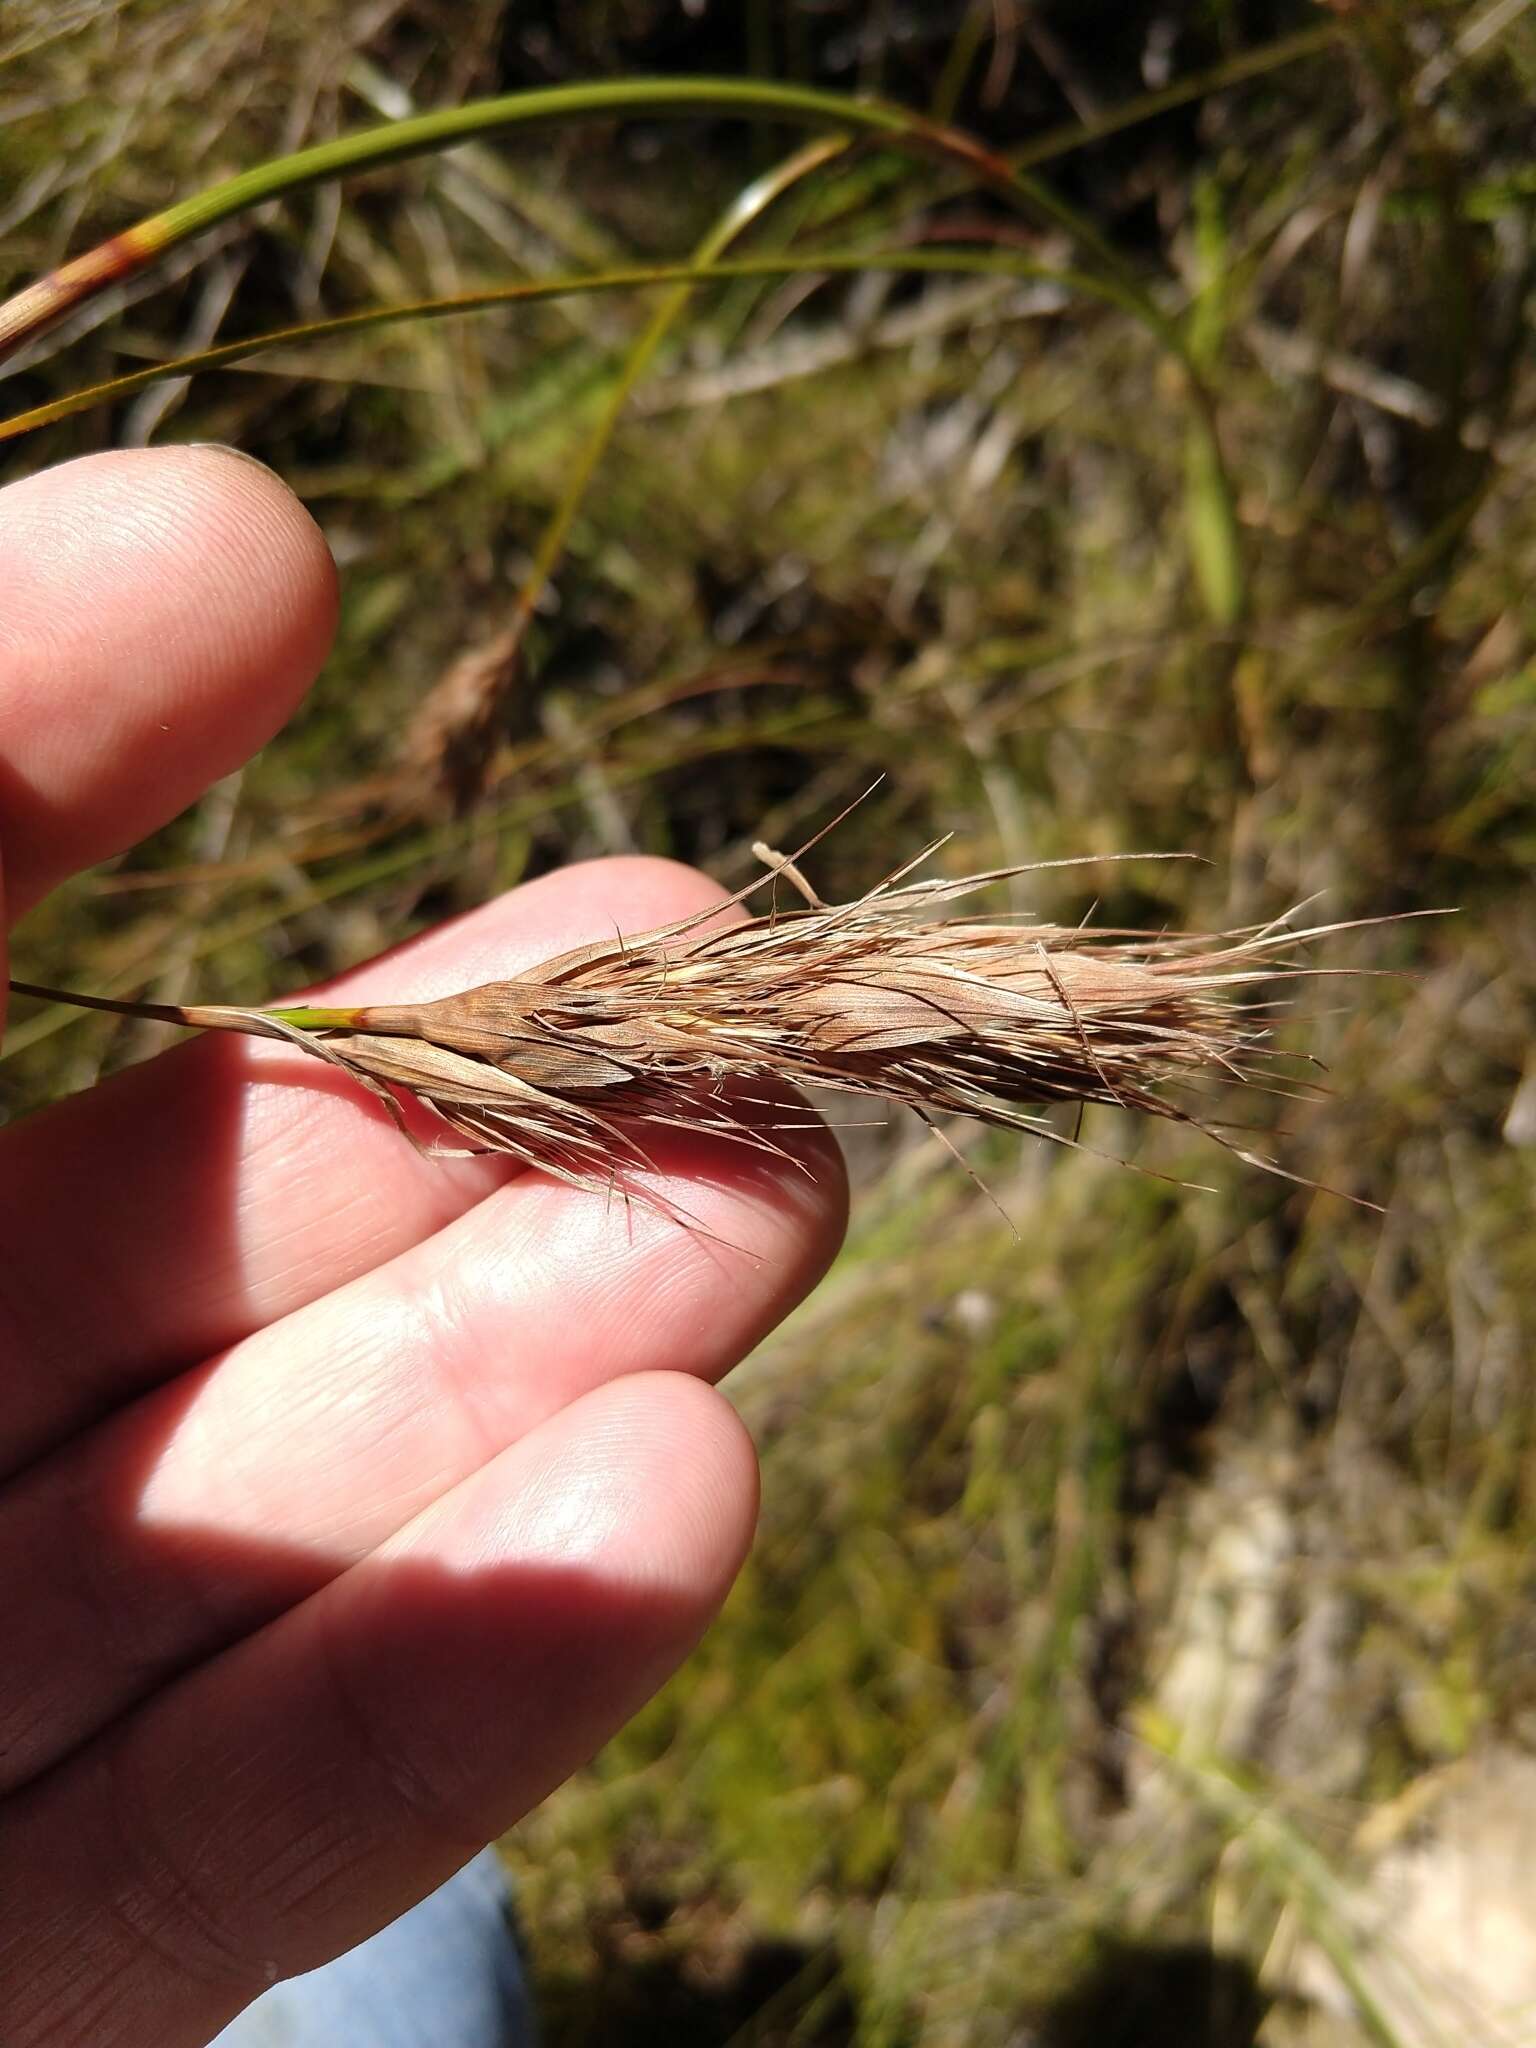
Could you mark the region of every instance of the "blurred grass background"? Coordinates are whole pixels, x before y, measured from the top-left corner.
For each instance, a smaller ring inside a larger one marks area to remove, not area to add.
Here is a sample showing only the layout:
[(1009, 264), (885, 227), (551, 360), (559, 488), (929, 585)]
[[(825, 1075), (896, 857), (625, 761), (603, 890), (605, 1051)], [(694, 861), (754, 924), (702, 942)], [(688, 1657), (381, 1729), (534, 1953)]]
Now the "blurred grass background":
[[(1086, 217), (1183, 337), (1210, 390), (1232, 489), (1226, 504), (1170, 350), (1134, 314), (1036, 281), (816, 275), (817, 248), (970, 240), (1059, 268), (1074, 250), (937, 164), (857, 146), (796, 187), (741, 246), (805, 258), (804, 275), (700, 290), (630, 398), (517, 659), (505, 645), (514, 596), (655, 298), (578, 298), (290, 349), (42, 431), (5, 452), (7, 476), (101, 445), (225, 439), (270, 461), (316, 512), (344, 569), (341, 641), (305, 713), (267, 753), (154, 840), (63, 891), (22, 929), (18, 972), (172, 999), (265, 1000), (565, 859), (644, 848), (746, 879), (752, 838), (794, 843), (883, 774), (881, 789), (813, 857), (824, 895), (854, 894), (938, 832), (954, 869), (1075, 854), (1185, 848), (1206, 861), (1041, 876), (1019, 899), (1047, 916), (1212, 926), (1263, 918), (1319, 891), (1327, 918), (1456, 904), (1458, 917), (1339, 938), (1329, 962), (1411, 973), (1319, 985), (1306, 1029), (1335, 1093), (1288, 1116), (1287, 1164), (1385, 1204), (1385, 1218), (1242, 1168), (1193, 1136), (1093, 1114), (1085, 1140), (1210, 1194), (1083, 1155), (961, 1137), (1023, 1239), (913, 1130), (851, 1133), (859, 1197), (850, 1248), (824, 1289), (732, 1382), (765, 1457), (764, 1523), (754, 1559), (705, 1649), (633, 1727), (510, 1841), (551, 2042), (924, 2045), (1507, 2043), (1536, 2040), (1536, 1476), (1532, 1391), (1536, 774), (1536, 384), (1530, 340), (1536, 15), (1523, 0), (1457, 4), (985, 0), (462, 0), (11, 0), (0, 20), (0, 283), (15, 284), (216, 176), (375, 118), (545, 82), (662, 70), (758, 75), (875, 92), (953, 120), (1017, 157)], [(556, 272), (685, 256), (744, 187), (802, 139), (732, 121), (644, 119), (543, 132), (319, 189), (219, 231), (39, 343), (6, 377), (8, 413), (139, 362), (323, 313)], [(11, 1117), (157, 1044), (156, 1029), (21, 1007), (0, 1070), (0, 1115)]]

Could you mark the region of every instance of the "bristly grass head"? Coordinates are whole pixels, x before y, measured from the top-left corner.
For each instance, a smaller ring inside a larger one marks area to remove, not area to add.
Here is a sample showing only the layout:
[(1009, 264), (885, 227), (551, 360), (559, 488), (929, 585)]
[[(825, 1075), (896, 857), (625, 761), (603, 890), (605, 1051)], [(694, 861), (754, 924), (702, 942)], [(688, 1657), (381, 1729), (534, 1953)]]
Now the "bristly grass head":
[[(505, 1152), (577, 1186), (606, 1188), (647, 1163), (645, 1132), (682, 1129), (778, 1153), (773, 1122), (756, 1113), (788, 1087), (833, 1090), (903, 1104), (931, 1124), (957, 1115), (1071, 1144), (1046, 1113), (1059, 1104), (1111, 1104), (1196, 1125), (1249, 1162), (1294, 1178), (1275, 1162), (1235, 1145), (1203, 1106), (1220, 1083), (1278, 1086), (1277, 1054), (1252, 989), (1280, 977), (1329, 971), (1290, 962), (1287, 951), (1338, 926), (1299, 931), (1273, 926), (1217, 935), (1169, 935), (932, 915), (957, 898), (1022, 870), (912, 882), (913, 861), (860, 899), (828, 907), (811, 893), (794, 862), (759, 848), (772, 873), (738, 892), (738, 900), (787, 877), (806, 897), (805, 906), (722, 927), (713, 911), (642, 934), (581, 946), (514, 977), (428, 1002), (336, 1007), (167, 1006), (63, 995), (92, 1007), (283, 1039), (351, 1074), (406, 1129), (401, 1099), (421, 1102), (475, 1151)], [(17, 991), (47, 997), (58, 993), (14, 982)]]

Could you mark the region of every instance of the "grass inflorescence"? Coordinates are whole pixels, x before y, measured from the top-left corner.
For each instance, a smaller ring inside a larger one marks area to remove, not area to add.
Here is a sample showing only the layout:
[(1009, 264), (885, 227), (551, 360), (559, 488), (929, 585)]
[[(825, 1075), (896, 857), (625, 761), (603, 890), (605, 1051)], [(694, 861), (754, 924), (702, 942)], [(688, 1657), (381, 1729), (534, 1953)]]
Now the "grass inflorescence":
[(504, 1152), (580, 1188), (611, 1188), (619, 1171), (648, 1168), (647, 1130), (684, 1131), (781, 1153), (771, 1111), (790, 1087), (878, 1098), (910, 1108), (930, 1126), (958, 1116), (1071, 1144), (1045, 1111), (1098, 1103), (1214, 1128), (1197, 1104), (1218, 1083), (1257, 1083), (1277, 1055), (1242, 992), (1296, 971), (1275, 956), (1319, 934), (1267, 927), (1213, 938), (932, 915), (935, 908), (1018, 877), (1020, 868), (956, 878), (907, 879), (926, 854), (849, 904), (822, 904), (793, 860), (759, 848), (774, 881), (788, 876), (809, 905), (723, 926), (713, 910), (655, 930), (585, 945), (513, 977), (426, 1002), (254, 1009), (228, 1005), (171, 1005), (79, 996), (13, 980), (14, 993), (198, 1028), (281, 1038), (341, 1069), (377, 1098), (408, 1135), (400, 1097), (420, 1102), (475, 1150)]

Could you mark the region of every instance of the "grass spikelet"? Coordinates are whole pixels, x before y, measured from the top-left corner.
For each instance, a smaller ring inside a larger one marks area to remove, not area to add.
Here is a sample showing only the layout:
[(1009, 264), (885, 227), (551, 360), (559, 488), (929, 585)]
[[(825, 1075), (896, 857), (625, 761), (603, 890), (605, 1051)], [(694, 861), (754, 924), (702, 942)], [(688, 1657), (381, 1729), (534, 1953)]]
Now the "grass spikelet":
[(876, 1098), (908, 1107), (930, 1124), (957, 1115), (1071, 1144), (1048, 1118), (1052, 1105), (1104, 1103), (1194, 1124), (1252, 1163), (1283, 1174), (1283, 1168), (1234, 1144), (1200, 1107), (1216, 1083), (1276, 1084), (1262, 1008), (1244, 993), (1281, 975), (1327, 971), (1288, 964), (1281, 951), (1323, 933), (1268, 927), (1212, 936), (1154, 934), (936, 915), (955, 900), (1023, 870), (913, 881), (914, 861), (864, 896), (839, 906), (821, 903), (791, 860), (758, 848), (771, 872), (738, 893), (738, 901), (784, 877), (806, 900), (745, 924), (720, 926), (713, 911), (642, 934), (581, 946), (514, 977), (432, 1001), (343, 1007), (170, 1006), (73, 995), (12, 981), (16, 992), (188, 1025), (281, 1038), (339, 1067), (380, 1100), (404, 1131), (403, 1098), (424, 1104), (476, 1151), (505, 1152), (577, 1186), (609, 1188), (625, 1168), (646, 1166), (646, 1130), (706, 1133), (777, 1153), (774, 1121), (756, 1112), (790, 1085)]
[(422, 1003), (264, 1010), (140, 1003), (9, 983), (16, 992), (195, 1027), (281, 1038), (353, 1076), (407, 1130), (400, 1098), (422, 1103), (478, 1151), (503, 1151), (581, 1188), (609, 1188), (627, 1167), (646, 1166), (645, 1129), (691, 1130), (778, 1152), (772, 1120), (755, 1112), (789, 1085), (884, 1098), (934, 1121), (958, 1115), (1070, 1144), (1046, 1113), (1056, 1104), (1109, 1104), (1192, 1123), (1257, 1166), (1285, 1169), (1232, 1143), (1199, 1107), (1215, 1082), (1265, 1083), (1276, 1054), (1248, 992), (1255, 983), (1317, 970), (1285, 964), (1279, 950), (1322, 934), (1270, 927), (1216, 936), (1148, 934), (935, 915), (954, 900), (1023, 871), (1012, 867), (950, 880), (908, 881), (916, 861), (853, 903), (821, 904), (793, 861), (758, 847), (770, 871), (736, 899), (787, 879), (806, 901), (750, 923), (719, 927), (715, 911), (638, 935), (579, 946), (513, 978)]

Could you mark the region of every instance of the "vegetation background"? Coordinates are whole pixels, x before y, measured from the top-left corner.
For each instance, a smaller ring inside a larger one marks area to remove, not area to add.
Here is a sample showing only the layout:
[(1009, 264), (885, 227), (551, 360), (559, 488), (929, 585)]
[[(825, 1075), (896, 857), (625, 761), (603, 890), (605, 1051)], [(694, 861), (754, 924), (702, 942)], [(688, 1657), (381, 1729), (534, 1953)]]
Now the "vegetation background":
[[(803, 267), (697, 291), (629, 395), (526, 633), (513, 601), (627, 375), (656, 294), (594, 295), (293, 347), (48, 428), (4, 450), (6, 475), (103, 444), (225, 439), (271, 462), (323, 522), (346, 580), (341, 642), (305, 714), (267, 753), (152, 842), (60, 893), (22, 931), (19, 972), (173, 999), (264, 1000), (565, 859), (640, 847), (745, 879), (753, 837), (794, 843), (883, 774), (881, 788), (813, 857), (824, 894), (854, 894), (941, 831), (955, 869), (1084, 853), (1184, 848), (1205, 861), (1039, 877), (1017, 899), (1049, 916), (1209, 926), (1262, 919), (1320, 891), (1328, 918), (1455, 904), (1457, 917), (1337, 938), (1327, 961), (1410, 973), (1320, 984), (1305, 1031), (1336, 1092), (1289, 1114), (1288, 1164), (1385, 1205), (1384, 1217), (1242, 1167), (1191, 1135), (1094, 1114), (1084, 1139), (1206, 1194), (1085, 1154), (960, 1136), (1020, 1234), (913, 1130), (850, 1133), (860, 1193), (850, 1249), (822, 1292), (733, 1382), (765, 1456), (766, 1503), (757, 1555), (705, 1649), (630, 1731), (510, 1841), (551, 2043), (1200, 2045), (1536, 2041), (1536, 1412), (1532, 1399), (1536, 767), (1536, 373), (1530, 344), (1536, 12), (1526, 0), (1059, 0), (309, 0), (9, 0), (0, 19), (0, 281), (15, 284), (214, 177), (379, 117), (547, 82), (662, 71), (798, 79), (935, 111), (1018, 157), (1097, 231), (1099, 254), (929, 160), (860, 146), (832, 156), (755, 222), (741, 246)], [(207, 236), (33, 348), (8, 377), (8, 413), (139, 362), (297, 319), (531, 276), (680, 257), (801, 136), (732, 119), (572, 124), (319, 188)], [(1231, 490), (1202, 438), (1176, 352), (1138, 312), (1035, 278), (818, 273), (817, 251), (924, 242), (1130, 276), (1179, 337), (1210, 393)], [(22, 1010), (0, 1066), (0, 1115), (11, 1116), (157, 1044), (155, 1028)]]

